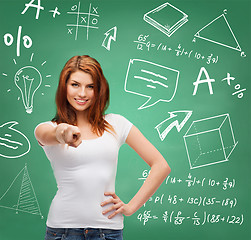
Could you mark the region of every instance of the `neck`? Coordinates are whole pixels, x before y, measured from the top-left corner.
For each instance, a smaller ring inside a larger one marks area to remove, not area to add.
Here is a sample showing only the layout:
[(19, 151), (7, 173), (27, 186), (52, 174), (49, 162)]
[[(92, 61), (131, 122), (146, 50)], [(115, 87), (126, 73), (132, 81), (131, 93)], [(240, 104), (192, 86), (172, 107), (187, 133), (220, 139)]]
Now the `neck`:
[(82, 112), (76, 112), (76, 116), (77, 124), (78, 126), (83, 125), (85, 125), (89, 123), (88, 117), (86, 116), (88, 116), (88, 112), (86, 111)]

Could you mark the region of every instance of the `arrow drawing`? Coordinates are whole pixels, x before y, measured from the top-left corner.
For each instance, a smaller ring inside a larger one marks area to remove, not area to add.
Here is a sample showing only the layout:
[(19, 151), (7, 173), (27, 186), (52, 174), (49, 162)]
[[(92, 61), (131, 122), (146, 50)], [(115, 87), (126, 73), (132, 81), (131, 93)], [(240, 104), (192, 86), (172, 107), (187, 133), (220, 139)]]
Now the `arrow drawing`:
[(102, 46), (106, 48), (109, 52), (110, 50), (111, 43), (112, 39), (114, 41), (116, 41), (117, 29), (116, 25), (115, 27), (114, 27), (109, 30), (104, 34), (105, 36), (105, 38), (102, 44)]
[[(192, 111), (172, 111), (174, 112), (169, 112), (170, 116), (166, 119), (160, 123), (154, 128), (157, 129), (161, 141), (163, 141), (171, 129), (175, 126), (176, 126), (177, 131), (180, 132), (183, 127), (188, 120), (192, 114)], [(183, 119), (182, 115), (184, 115), (185, 113), (185, 117)], [(180, 122), (182, 123), (179, 123)]]

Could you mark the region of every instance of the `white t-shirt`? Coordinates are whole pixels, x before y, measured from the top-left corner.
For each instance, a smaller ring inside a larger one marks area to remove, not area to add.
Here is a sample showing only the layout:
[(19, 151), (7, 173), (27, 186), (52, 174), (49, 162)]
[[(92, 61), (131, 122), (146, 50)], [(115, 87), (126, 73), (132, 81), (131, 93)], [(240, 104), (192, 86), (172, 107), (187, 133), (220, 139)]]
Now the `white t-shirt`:
[[(104, 196), (104, 192), (115, 192), (115, 182), (119, 149), (126, 139), (133, 124), (120, 115), (114, 114), (107, 114), (104, 119), (113, 126), (116, 134), (112, 134), (106, 131), (102, 136), (95, 139), (87, 140), (83, 140), (81, 144), (76, 148), (61, 144), (46, 146), (42, 146), (52, 166), (58, 189), (56, 194), (51, 204), (47, 220), (47, 226), (54, 228), (96, 228), (119, 229), (123, 229), (123, 215), (119, 214), (108, 220), (108, 216), (111, 212), (106, 215), (102, 215), (102, 211), (109, 208), (110, 204), (103, 207), (99, 206), (102, 202), (112, 196)], [(55, 126), (58, 124), (51, 122), (45, 122)]]

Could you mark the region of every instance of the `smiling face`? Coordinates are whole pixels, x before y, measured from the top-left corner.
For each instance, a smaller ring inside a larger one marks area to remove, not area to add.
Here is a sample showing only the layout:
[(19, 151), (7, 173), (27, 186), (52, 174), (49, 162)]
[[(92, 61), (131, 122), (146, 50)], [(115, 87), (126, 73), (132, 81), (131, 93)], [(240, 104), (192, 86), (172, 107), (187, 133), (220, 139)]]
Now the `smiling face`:
[(94, 83), (91, 75), (80, 70), (71, 74), (67, 82), (67, 99), (70, 105), (74, 108), (76, 112), (86, 112), (87, 109), (93, 104), (94, 100)]

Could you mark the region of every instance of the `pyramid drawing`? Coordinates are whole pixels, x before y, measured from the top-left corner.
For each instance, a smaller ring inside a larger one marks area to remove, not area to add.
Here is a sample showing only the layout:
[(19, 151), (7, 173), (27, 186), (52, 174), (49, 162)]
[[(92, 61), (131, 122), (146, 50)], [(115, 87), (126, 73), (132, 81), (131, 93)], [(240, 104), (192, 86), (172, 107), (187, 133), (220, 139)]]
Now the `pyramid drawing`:
[(27, 166), (25, 164), (25, 166), (18, 174), (14, 179), (8, 188), (5, 192), (0, 198), (0, 207), (15, 210), (18, 215), (19, 212), (23, 212), (35, 215), (39, 215), (43, 219), (34, 189), (28, 172)]
[(214, 43), (231, 49), (236, 50), (241, 52), (242, 51), (240, 46), (228, 22), (224, 13), (216, 18), (206, 25), (195, 34), (194, 36), (205, 40)]

